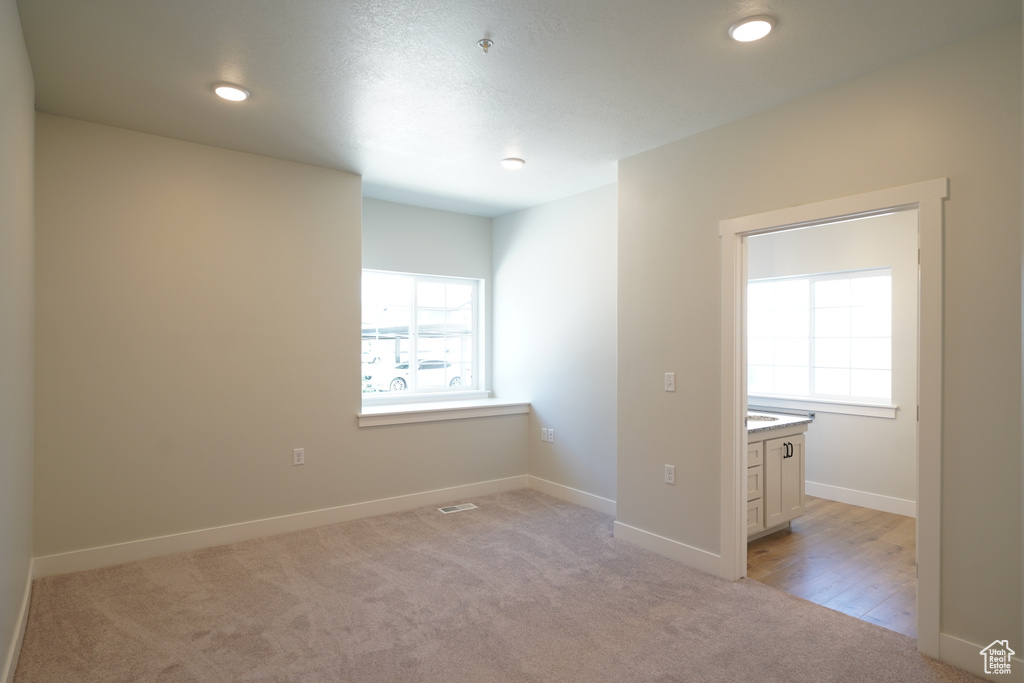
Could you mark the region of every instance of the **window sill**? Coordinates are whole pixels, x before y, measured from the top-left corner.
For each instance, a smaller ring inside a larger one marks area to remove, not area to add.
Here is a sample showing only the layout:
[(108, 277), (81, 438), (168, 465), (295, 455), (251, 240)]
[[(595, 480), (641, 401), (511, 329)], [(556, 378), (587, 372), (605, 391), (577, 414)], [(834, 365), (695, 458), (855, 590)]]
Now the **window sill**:
[(502, 399), (487, 398), (481, 399), (431, 402), (364, 406), (357, 415), (358, 427), (368, 427), (486, 417), (529, 413), (530, 402), (514, 401)]
[(440, 391), (432, 393), (424, 392), (398, 392), (364, 393), (362, 397), (362, 405), (364, 409), (376, 408), (382, 406), (393, 406), (398, 405), (407, 406), (441, 402), (446, 403), (461, 402), (490, 398), (489, 390), (469, 389), (462, 389), (457, 391)]
[(830, 401), (818, 399), (806, 399), (762, 396), (750, 395), (747, 404), (765, 408), (794, 409), (804, 411), (830, 413), (889, 419), (896, 419), (899, 406), (879, 404), (846, 403), (838, 401)]

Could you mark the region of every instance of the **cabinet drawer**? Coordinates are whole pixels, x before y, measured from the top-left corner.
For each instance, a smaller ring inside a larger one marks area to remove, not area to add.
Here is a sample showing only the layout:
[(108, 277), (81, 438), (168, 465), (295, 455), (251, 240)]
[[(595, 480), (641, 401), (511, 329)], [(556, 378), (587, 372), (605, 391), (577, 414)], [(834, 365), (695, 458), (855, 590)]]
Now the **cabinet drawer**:
[(747, 469), (747, 500), (750, 501), (761, 498), (763, 494), (764, 485), (763, 480), (763, 465), (756, 465)]
[(757, 441), (759, 442), (749, 443), (747, 449), (747, 466), (750, 467), (757, 465), (761, 465), (763, 462), (763, 455), (764, 441)]

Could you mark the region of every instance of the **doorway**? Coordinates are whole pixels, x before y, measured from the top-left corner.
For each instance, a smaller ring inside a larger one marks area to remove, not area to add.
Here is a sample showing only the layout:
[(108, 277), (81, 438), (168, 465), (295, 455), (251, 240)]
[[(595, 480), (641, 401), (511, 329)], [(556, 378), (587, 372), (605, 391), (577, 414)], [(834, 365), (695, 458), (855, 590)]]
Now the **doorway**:
[(747, 237), (810, 227), (917, 208), (919, 212), (918, 246), (919, 250), (918, 404), (906, 410), (916, 414), (917, 434), (916, 470), (918, 487), (917, 559), (918, 563), (917, 612), (918, 648), (927, 655), (938, 656), (939, 596), (939, 512), (941, 429), (942, 200), (948, 195), (948, 180), (940, 179), (720, 222), (722, 245), (722, 438), (721, 555), (723, 576), (734, 579), (746, 576), (746, 476), (746, 432), (742, 417), (747, 412), (747, 390), (744, 307), (747, 267)]

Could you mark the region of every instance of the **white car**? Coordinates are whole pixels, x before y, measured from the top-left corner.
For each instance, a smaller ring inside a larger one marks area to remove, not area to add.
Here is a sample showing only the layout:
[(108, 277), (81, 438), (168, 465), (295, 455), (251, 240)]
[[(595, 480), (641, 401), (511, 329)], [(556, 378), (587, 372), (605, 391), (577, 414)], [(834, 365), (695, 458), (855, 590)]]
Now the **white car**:
[[(393, 365), (379, 363), (363, 364), (363, 392), (396, 392), (406, 390), (411, 383), (409, 362)], [(418, 367), (417, 380), (419, 389), (431, 388), (456, 387), (462, 385), (462, 378), (452, 363), (439, 360), (421, 360)]]

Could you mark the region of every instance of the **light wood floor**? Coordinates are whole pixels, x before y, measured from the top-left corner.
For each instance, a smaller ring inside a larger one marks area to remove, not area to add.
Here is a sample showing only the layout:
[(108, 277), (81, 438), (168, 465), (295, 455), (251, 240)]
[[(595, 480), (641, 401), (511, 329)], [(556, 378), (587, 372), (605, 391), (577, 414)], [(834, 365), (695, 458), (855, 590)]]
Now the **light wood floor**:
[(791, 528), (748, 543), (748, 577), (819, 604), (916, 638), (916, 522), (913, 518), (806, 496), (806, 514), (792, 521)]

